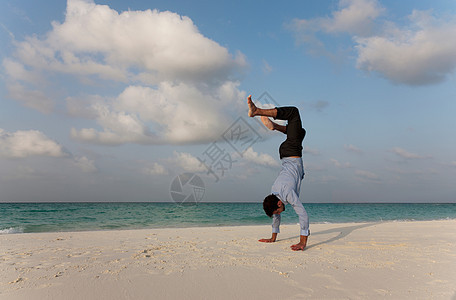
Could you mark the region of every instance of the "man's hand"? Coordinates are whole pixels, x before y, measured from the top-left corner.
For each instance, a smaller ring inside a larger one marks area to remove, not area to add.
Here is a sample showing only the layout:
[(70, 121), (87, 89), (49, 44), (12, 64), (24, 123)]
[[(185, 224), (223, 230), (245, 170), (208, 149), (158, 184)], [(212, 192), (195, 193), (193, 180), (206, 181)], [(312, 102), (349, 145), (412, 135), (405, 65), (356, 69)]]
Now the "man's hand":
[(290, 248), (294, 251), (304, 250), (304, 249), (306, 246), (308, 237), (306, 236), (301, 235), (300, 238), (300, 242), (297, 244), (291, 246)]
[(276, 241), (277, 235), (277, 233), (272, 233), (272, 237), (269, 239), (260, 239), (259, 242), (271, 243)]

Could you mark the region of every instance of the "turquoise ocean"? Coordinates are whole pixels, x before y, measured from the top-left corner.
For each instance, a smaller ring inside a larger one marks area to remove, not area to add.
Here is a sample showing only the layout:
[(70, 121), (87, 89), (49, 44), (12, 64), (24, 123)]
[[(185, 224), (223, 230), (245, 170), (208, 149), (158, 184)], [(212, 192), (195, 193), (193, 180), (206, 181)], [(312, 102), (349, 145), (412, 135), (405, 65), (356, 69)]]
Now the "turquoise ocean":
[[(203, 203), (179, 205), (172, 202), (162, 203), (152, 202), (130, 203), (99, 203), (88, 202), (84, 203), (0, 203), (0, 234), (73, 231), (114, 230), (154, 228), (168, 228), (214, 226), (265, 225), (271, 225), (271, 219), (264, 214), (261, 203)], [(394, 204), (390, 203), (374, 204), (340, 204), (304, 203), (311, 223), (326, 223), (411, 221), (456, 220), (456, 203), (432, 204)], [(291, 206), (287, 206), (282, 215), (282, 224), (294, 224), (298, 223), (298, 217)]]

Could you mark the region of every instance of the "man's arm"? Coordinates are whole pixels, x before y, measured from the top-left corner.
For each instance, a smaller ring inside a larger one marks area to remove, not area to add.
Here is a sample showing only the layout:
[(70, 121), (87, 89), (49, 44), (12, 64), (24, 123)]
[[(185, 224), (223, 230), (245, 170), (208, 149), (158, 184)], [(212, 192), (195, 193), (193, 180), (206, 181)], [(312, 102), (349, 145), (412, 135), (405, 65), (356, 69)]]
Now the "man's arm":
[(258, 241), (263, 242), (275, 242), (277, 237), (278, 233), (280, 233), (280, 228), (279, 228), (281, 220), (281, 218), (280, 214), (275, 214), (273, 215), (272, 228), (272, 237), (269, 239), (261, 239)]
[(296, 193), (292, 190), (288, 193), (288, 194), (286, 199), (288, 203), (290, 203), (299, 217), (299, 222), (301, 230), (300, 233), (301, 236), (308, 236), (309, 234), (309, 222), (307, 213), (299, 199)]
[(275, 233), (280, 233), (280, 232), (281, 214), (273, 214), (272, 221), (272, 232)]
[(290, 192), (287, 196), (287, 201), (291, 204), (297, 214), (298, 214), (301, 231), (300, 229), (300, 243), (290, 246), (292, 250), (302, 250), (306, 247), (308, 235), (310, 234), (309, 227), (309, 222), (307, 213), (304, 208), (297, 195), (294, 191), (290, 191)]

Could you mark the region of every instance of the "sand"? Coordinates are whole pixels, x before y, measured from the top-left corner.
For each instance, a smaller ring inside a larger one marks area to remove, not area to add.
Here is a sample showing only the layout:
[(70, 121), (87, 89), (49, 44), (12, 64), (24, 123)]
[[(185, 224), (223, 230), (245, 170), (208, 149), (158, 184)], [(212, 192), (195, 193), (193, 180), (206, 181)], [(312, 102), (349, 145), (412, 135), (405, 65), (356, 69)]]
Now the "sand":
[(278, 241), (271, 244), (259, 243), (258, 238), (270, 238), (270, 226), (252, 226), (167, 229), (17, 234), (0, 235), (0, 299), (329, 299), (456, 299), (456, 221), (359, 223), (347, 224), (311, 224), (312, 235), (305, 251), (294, 252), (288, 247), (298, 241), (299, 225), (282, 225)]

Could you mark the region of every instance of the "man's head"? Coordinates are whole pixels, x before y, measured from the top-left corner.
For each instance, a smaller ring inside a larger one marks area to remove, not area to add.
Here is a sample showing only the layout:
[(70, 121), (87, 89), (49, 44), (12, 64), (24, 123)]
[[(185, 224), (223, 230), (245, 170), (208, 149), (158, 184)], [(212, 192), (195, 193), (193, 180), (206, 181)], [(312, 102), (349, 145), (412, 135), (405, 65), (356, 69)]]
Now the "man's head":
[(266, 214), (270, 217), (274, 214), (279, 214), (285, 210), (285, 206), (281, 200), (275, 195), (271, 194), (271, 195), (266, 196), (263, 202), (263, 208)]

